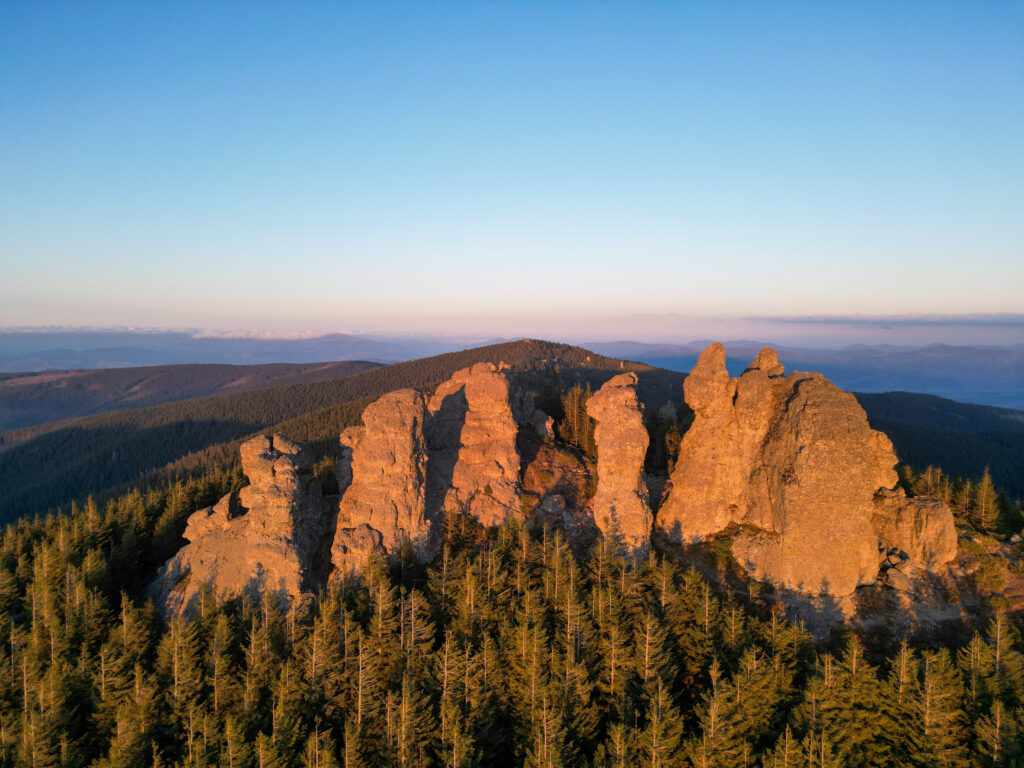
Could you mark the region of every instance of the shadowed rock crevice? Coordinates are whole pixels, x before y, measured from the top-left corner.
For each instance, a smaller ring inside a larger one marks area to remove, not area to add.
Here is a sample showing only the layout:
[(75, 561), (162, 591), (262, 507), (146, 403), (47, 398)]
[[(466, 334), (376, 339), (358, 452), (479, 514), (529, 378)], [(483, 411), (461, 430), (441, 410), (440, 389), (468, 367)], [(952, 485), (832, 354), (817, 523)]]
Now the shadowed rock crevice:
[(464, 386), (443, 394), (439, 389), (431, 399), (431, 405), (425, 431), (428, 448), (426, 506), (431, 519), (441, 519), (446, 496), (452, 485), (454, 469), (459, 457), (460, 439), (468, 408)]

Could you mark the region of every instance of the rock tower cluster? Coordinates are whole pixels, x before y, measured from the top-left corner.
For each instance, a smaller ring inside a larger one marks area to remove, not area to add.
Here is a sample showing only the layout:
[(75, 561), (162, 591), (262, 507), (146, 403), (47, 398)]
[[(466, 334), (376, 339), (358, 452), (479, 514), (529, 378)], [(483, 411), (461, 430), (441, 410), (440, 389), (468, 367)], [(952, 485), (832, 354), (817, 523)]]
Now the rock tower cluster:
[[(685, 400), (696, 416), (682, 442), (666, 499), (653, 516), (643, 467), (649, 440), (634, 372), (614, 376), (589, 399), (586, 410), (596, 423), (597, 483), (593, 498), (578, 503), (593, 528), (635, 553), (649, 548), (652, 536), (684, 545), (728, 534), (734, 556), (752, 577), (807, 595), (849, 596), (858, 586), (877, 582), (892, 559), (937, 571), (956, 556), (956, 535), (949, 507), (932, 499), (908, 498), (897, 488), (896, 457), (889, 439), (872, 429), (856, 400), (815, 373), (785, 373), (774, 351), (766, 347), (738, 379), (728, 376), (724, 348), (718, 343), (704, 350), (684, 385)], [(394, 556), (407, 547), (423, 561), (435, 553), (445, 513), (465, 514), (490, 527), (523, 513), (521, 438), (527, 431), (548, 442), (553, 437), (551, 419), (514, 388), (502, 368), (483, 362), (455, 373), (428, 398), (413, 388), (388, 393), (364, 409), (363, 424), (343, 431), (337, 474), (340, 496), (335, 502), (324, 496), (311, 474), (309, 451), (279, 435), (257, 437), (242, 445), (242, 464), (251, 485), (190, 517), (184, 537), (190, 542), (166, 564), (150, 590), (167, 614), (191, 610), (204, 583), (221, 599), (247, 592), (279, 595), (285, 602), (319, 585), (329, 569), (333, 578), (360, 571), (374, 554)]]
[(411, 388), (390, 392), (365, 408), (361, 426), (347, 428), (340, 437), (341, 456), (336, 469), (340, 496), (335, 503), (325, 498), (310, 472), (311, 457), (308, 450), (279, 435), (257, 437), (241, 445), (243, 470), (251, 485), (190, 517), (184, 537), (189, 541), (163, 568), (149, 591), (168, 615), (192, 610), (204, 583), (220, 598), (260, 593), (278, 596), (284, 603), (317, 586), (318, 554), (328, 547), (333, 578), (360, 571), (372, 555), (398, 555), (406, 545), (423, 561), (435, 552), (445, 512), (469, 514), (485, 525), (496, 525), (520, 511), (520, 459), (516, 442), (521, 428), (535, 431), (541, 439), (551, 439), (551, 419), (535, 408), (531, 397), (511, 392), (507, 375), (491, 363), (481, 363), (458, 372), (438, 387), (428, 402), (422, 392)]
[(897, 487), (896, 456), (887, 436), (869, 427), (865, 413), (854, 398), (815, 373), (793, 373), (787, 376), (774, 351), (766, 347), (739, 378), (729, 378), (721, 343), (706, 348), (684, 384), (685, 400), (695, 413), (694, 422), (683, 438), (670, 492), (655, 521), (660, 532), (679, 543), (693, 543), (725, 531), (733, 531), (733, 555), (753, 577), (808, 594), (850, 595), (859, 585), (874, 583), (889, 550), (900, 550), (922, 568), (936, 569), (956, 557), (956, 535), (951, 512), (945, 505), (930, 499), (908, 499)]

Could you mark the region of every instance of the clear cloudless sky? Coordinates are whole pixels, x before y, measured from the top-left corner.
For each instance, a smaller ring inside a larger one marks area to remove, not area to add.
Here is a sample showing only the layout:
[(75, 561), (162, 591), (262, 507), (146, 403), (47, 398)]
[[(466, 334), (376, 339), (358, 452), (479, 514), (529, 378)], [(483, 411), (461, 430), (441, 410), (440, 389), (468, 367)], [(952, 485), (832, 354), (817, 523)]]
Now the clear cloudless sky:
[(1024, 312), (1024, 2), (306, 3), (183, 2), (55, 3), (10, 0), (0, 4), (0, 325), (89, 324), (301, 330), (455, 330), (513, 334), (534, 322), (614, 336), (624, 316), (635, 338), (662, 317)]

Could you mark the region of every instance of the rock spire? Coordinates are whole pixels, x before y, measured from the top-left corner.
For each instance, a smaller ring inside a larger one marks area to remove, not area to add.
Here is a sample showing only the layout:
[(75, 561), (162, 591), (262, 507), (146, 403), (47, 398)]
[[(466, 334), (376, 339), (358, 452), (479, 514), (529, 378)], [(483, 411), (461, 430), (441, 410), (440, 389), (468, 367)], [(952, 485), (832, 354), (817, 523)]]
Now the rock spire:
[(595, 523), (604, 536), (617, 539), (632, 551), (646, 548), (650, 540), (652, 517), (643, 471), (649, 438), (636, 392), (637, 376), (631, 372), (614, 376), (587, 400), (587, 414), (597, 422), (594, 434), (598, 457), (597, 474), (598, 478), (597, 491), (591, 502)]
[(245, 594), (276, 597), (285, 605), (316, 586), (315, 557), (325, 529), (326, 507), (319, 483), (311, 476), (311, 452), (281, 435), (255, 437), (241, 445), (242, 469), (250, 483), (235, 494), (226, 495), (215, 506), (199, 510), (189, 517), (184, 535), (188, 542), (160, 571), (149, 592), (166, 615), (182, 615), (196, 608), (204, 584), (220, 601)]
[(339, 489), (341, 493), (336, 531), (332, 549), (332, 560), (338, 572), (359, 571), (372, 552), (399, 552), (404, 542), (412, 545), (417, 554), (424, 557), (430, 553), (431, 526), (426, 507), (427, 448), (424, 433), (427, 411), (423, 394), (411, 388), (389, 393), (367, 406), (362, 415), (363, 425), (346, 429), (341, 436), (342, 455), (338, 467)]

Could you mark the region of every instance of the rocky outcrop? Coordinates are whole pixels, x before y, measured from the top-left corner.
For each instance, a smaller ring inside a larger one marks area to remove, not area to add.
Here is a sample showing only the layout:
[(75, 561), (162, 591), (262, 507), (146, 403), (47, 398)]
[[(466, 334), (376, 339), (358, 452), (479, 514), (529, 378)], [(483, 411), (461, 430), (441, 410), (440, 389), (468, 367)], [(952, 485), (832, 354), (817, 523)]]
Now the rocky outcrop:
[(430, 551), (431, 525), (426, 508), (427, 450), (424, 429), (427, 413), (424, 396), (416, 390), (406, 389), (388, 393), (367, 407), (362, 414), (363, 426), (347, 428), (341, 435), (342, 456), (338, 466), (339, 489), (342, 493), (331, 559), (338, 573), (360, 570), (373, 552), (398, 552), (404, 543), (409, 543), (417, 554), (424, 558)]
[(611, 379), (587, 400), (587, 414), (597, 422), (594, 434), (598, 459), (597, 474), (598, 478), (597, 491), (591, 503), (596, 524), (604, 536), (618, 540), (631, 550), (643, 549), (649, 544), (652, 520), (643, 473), (644, 462), (649, 440), (636, 392), (637, 378), (635, 373), (624, 373)]
[(468, 369), (460, 370), (438, 388), (429, 402), (428, 443), (431, 453), (429, 483), (431, 504), (438, 504), (443, 511), (468, 514), (487, 526), (500, 524), (510, 515), (519, 512), (519, 491), (520, 459), (516, 446), (518, 425), (513, 415), (508, 377), (491, 363), (479, 363)]
[(277, 434), (254, 438), (241, 445), (242, 468), (250, 483), (237, 493), (223, 497), (215, 506), (198, 511), (189, 517), (184, 536), (189, 542), (159, 572), (149, 591), (164, 615), (181, 615), (193, 610), (205, 585), (220, 601), (245, 594), (278, 598), (285, 605), (316, 586), (315, 557), (325, 530), (326, 510), (320, 486), (310, 472), (312, 457), (307, 448)]
[(765, 348), (740, 378), (730, 378), (726, 369), (724, 348), (719, 343), (704, 350), (684, 385), (685, 400), (695, 413), (694, 423), (683, 438), (669, 496), (658, 511), (657, 527), (673, 540), (690, 544), (727, 530), (733, 534), (733, 554), (752, 576), (798, 592), (844, 596), (877, 580), (882, 558), (891, 546), (905, 550), (921, 567), (938, 568), (951, 559), (950, 540), (955, 553), (955, 533), (949, 507), (930, 500), (908, 499), (896, 490), (895, 455), (888, 437), (870, 428), (865, 415), (853, 396), (838, 389), (819, 374), (795, 373), (786, 376), (775, 351)]

